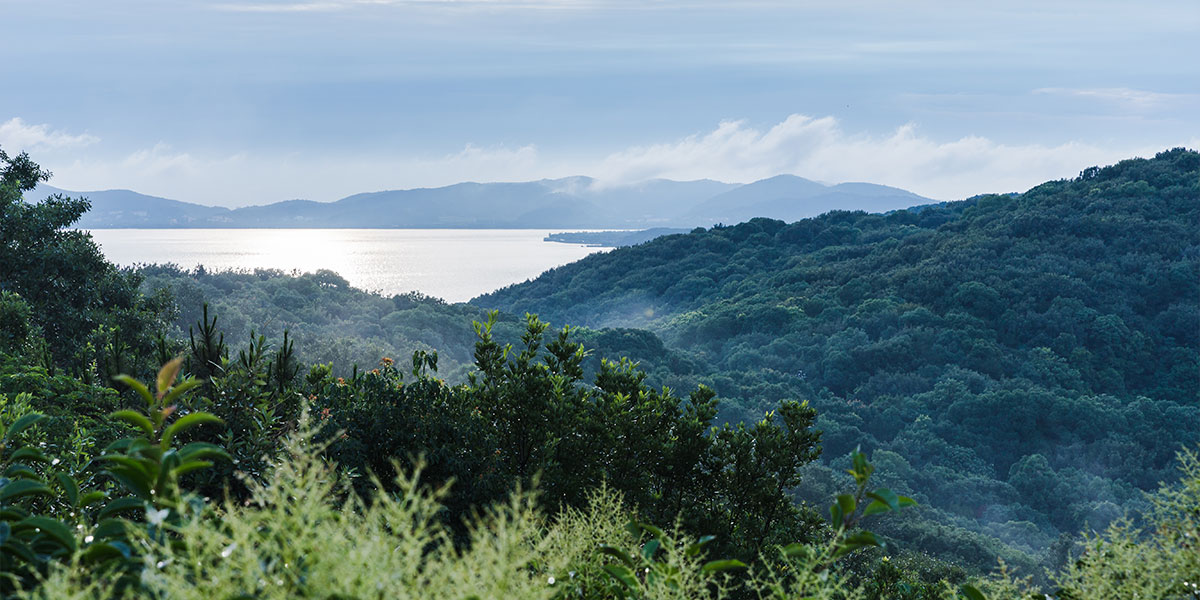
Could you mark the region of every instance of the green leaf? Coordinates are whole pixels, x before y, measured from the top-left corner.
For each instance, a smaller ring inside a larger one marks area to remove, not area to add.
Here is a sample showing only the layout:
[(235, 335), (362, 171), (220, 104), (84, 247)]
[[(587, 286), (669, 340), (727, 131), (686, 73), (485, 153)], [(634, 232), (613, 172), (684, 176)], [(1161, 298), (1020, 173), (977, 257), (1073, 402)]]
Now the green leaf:
[(17, 463), (19, 464), (11, 464), (4, 472), (4, 476), (8, 478), (15, 479), (22, 478), (40, 481), (41, 479), (39, 474), (26, 465)]
[(39, 530), (57, 542), (66, 549), (72, 552), (76, 549), (76, 540), (73, 532), (68, 526), (57, 520), (41, 516), (33, 516), (25, 519), (13, 525), (13, 532), (29, 529)]
[(123, 519), (114, 518), (100, 520), (92, 533), (95, 539), (108, 539), (121, 538), (125, 536), (129, 522)]
[(844, 520), (844, 513), (839, 503), (835, 503), (830, 506), (831, 522), (834, 529), (839, 529), (843, 526)]
[(841, 509), (844, 516), (850, 516), (855, 512), (857, 505), (854, 496), (847, 494), (842, 494), (837, 497), (837, 502)]
[(176, 476), (181, 476), (193, 471), (210, 467), (214, 464), (210, 461), (204, 460), (193, 460), (181, 463), (174, 469)]
[(165, 449), (169, 447), (171, 441), (176, 435), (201, 424), (212, 423), (222, 423), (222, 420), (212, 414), (204, 412), (196, 412), (184, 416), (177, 420), (164, 431), (161, 446)]
[(50, 488), (38, 481), (27, 479), (16, 479), (0, 488), (0, 501), (6, 501), (14, 498), (32, 495), (52, 495)]
[(631, 591), (636, 591), (640, 586), (639, 582), (630, 568), (623, 565), (608, 564), (603, 566), (604, 571), (622, 584)]
[(9, 538), (0, 548), (0, 550), (16, 555), (24, 561), (28, 563), (34, 563), (38, 562), (38, 558), (28, 546), (22, 541), (16, 538)]
[(843, 544), (847, 545), (864, 546), (883, 546), (883, 543), (875, 534), (868, 531), (861, 531), (843, 539)]
[(879, 500), (873, 500), (864, 510), (863, 516), (870, 516), (876, 514), (888, 512), (893, 510), (889, 505)]
[(986, 596), (977, 588), (969, 584), (965, 584), (960, 588), (960, 592), (969, 600), (987, 600)]
[(916, 506), (919, 504), (913, 498), (902, 496), (898, 496), (899, 507), (909, 507)]
[(68, 502), (73, 506), (78, 506), (79, 496), (79, 489), (78, 484), (74, 478), (64, 473), (59, 473), (55, 475), (59, 484), (67, 498)]
[(651, 539), (642, 547), (642, 555), (644, 559), (649, 560), (651, 559), (660, 546), (660, 541), (657, 539)]
[(698, 541), (690, 545), (685, 548), (685, 555), (689, 557), (693, 557), (700, 553), (704, 546), (716, 539), (715, 536), (711, 535), (701, 536)]
[(865, 547), (880, 547), (884, 545), (882, 541), (873, 533), (866, 531), (861, 531), (853, 535), (847, 537), (841, 541), (838, 548), (834, 553), (833, 558), (836, 559)]
[(158, 373), (156, 381), (157, 398), (162, 399), (166, 394), (168, 390), (175, 381), (180, 370), (185, 357), (181, 355), (164, 364)]
[(643, 522), (635, 522), (631, 524), (637, 529), (633, 532), (636, 538), (643, 531), (650, 534), (653, 538), (662, 539), (664, 535), (661, 529), (651, 524)]
[(715, 573), (735, 569), (747, 568), (746, 564), (736, 559), (713, 560), (703, 565), (701, 571), (705, 573)]
[(8, 429), (2, 438), (6, 442), (10, 440), (30, 426), (44, 418), (44, 415), (36, 413), (29, 413), (17, 419)]
[(102, 491), (92, 491), (82, 495), (79, 502), (79, 507), (86, 507), (106, 498), (107, 494)]
[(813, 552), (812, 548), (806, 544), (798, 543), (791, 543), (781, 549), (784, 555), (788, 557), (801, 557), (810, 556)]
[(10, 457), (11, 461), (31, 460), (35, 462), (48, 463), (51, 461), (40, 449), (32, 447), (23, 447), (16, 450)]
[(194, 442), (185, 445), (176, 452), (184, 462), (200, 459), (217, 458), (231, 459), (225, 450), (213, 444), (201, 442)]
[(152, 495), (151, 490), (157, 480), (141, 461), (129, 457), (116, 455), (107, 455), (99, 458), (116, 464), (106, 470), (130, 491), (141, 498), (149, 500)]
[(630, 568), (633, 568), (634, 562), (632, 558), (622, 550), (613, 546), (606, 544), (600, 544), (597, 550), (602, 553), (616, 558)]
[(83, 563), (87, 565), (93, 565), (105, 562), (114, 559), (127, 558), (126, 553), (122, 551), (119, 547), (109, 542), (99, 542), (91, 544), (81, 555), (80, 558)]
[(183, 394), (192, 389), (203, 384), (203, 380), (190, 378), (174, 386), (166, 395), (163, 400), (164, 404), (169, 406), (175, 403)]
[(132, 410), (121, 410), (110, 414), (110, 418), (128, 423), (143, 430), (147, 436), (153, 436), (154, 432), (154, 426), (148, 418), (142, 414)]
[(866, 495), (877, 501), (883, 503), (892, 510), (899, 510), (899, 500), (897, 495), (889, 489), (881, 488), (869, 493)]
[(153, 396), (145, 385), (139, 381), (127, 375), (116, 375), (113, 379), (127, 385), (136, 391), (145, 401), (148, 409), (153, 409), (155, 404), (155, 400)]

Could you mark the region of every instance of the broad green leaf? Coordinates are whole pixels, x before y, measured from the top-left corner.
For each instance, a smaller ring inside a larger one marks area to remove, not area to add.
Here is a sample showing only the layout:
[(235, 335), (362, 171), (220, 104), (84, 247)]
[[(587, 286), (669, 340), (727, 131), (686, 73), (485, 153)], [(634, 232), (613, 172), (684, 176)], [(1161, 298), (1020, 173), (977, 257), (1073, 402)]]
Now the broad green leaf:
[(74, 478), (64, 473), (59, 473), (55, 475), (58, 482), (71, 506), (78, 506), (79, 496), (79, 489), (78, 484)]
[(13, 554), (19, 557), (24, 561), (28, 563), (34, 563), (39, 561), (36, 554), (22, 541), (12, 536), (0, 546), (0, 550)]
[(33, 516), (25, 519), (13, 525), (13, 532), (28, 529), (34, 529), (44, 533), (53, 539), (66, 549), (72, 552), (76, 549), (76, 540), (73, 532), (68, 526), (57, 520), (41, 516)]
[(747, 568), (746, 564), (736, 559), (713, 560), (705, 564), (701, 569), (703, 573), (713, 573), (736, 569)]
[(26, 460), (44, 463), (49, 463), (50, 460), (40, 449), (32, 447), (23, 447), (16, 450), (10, 457), (10, 461), (19, 461)]
[(12, 481), (0, 488), (0, 501), (5, 501), (20, 497), (32, 495), (52, 495), (51, 490), (41, 482), (30, 479), (18, 479)]
[(640, 586), (639, 582), (630, 568), (623, 565), (608, 564), (603, 567), (604, 571), (622, 584), (631, 591), (636, 591)]
[(171, 425), (167, 427), (163, 434), (161, 445), (164, 449), (168, 448), (173, 438), (180, 433), (199, 425), (209, 423), (222, 423), (221, 419), (211, 414), (203, 412), (196, 412), (184, 416), (177, 420)]
[(165, 363), (157, 375), (156, 382), (157, 398), (162, 399), (166, 394), (168, 390), (175, 381), (185, 357), (181, 355)]
[(87, 507), (106, 498), (107, 494), (102, 491), (92, 491), (82, 495), (79, 502), (79, 507)]
[(706, 545), (714, 540), (715, 536), (711, 535), (707, 535), (701, 537), (698, 541), (687, 546), (685, 550), (685, 555), (689, 557), (696, 556), (703, 548)]
[(193, 471), (210, 467), (214, 464), (210, 461), (204, 460), (191, 460), (182, 463), (174, 469), (176, 475), (181, 476)]
[(845, 555), (849, 554), (865, 547), (878, 547), (883, 546), (882, 541), (873, 533), (866, 531), (861, 531), (853, 535), (849, 536), (842, 540), (838, 548), (834, 553), (833, 557), (835, 560)]
[(116, 375), (114, 380), (124, 383), (136, 391), (143, 399), (146, 403), (148, 409), (153, 409), (155, 404), (155, 400), (153, 396), (145, 385), (139, 381), (127, 375)]
[(837, 497), (837, 502), (841, 509), (844, 516), (850, 516), (855, 512), (857, 505), (855, 498), (849, 494), (842, 494)]
[(987, 600), (986, 596), (977, 588), (969, 584), (964, 584), (960, 589), (961, 593), (969, 600)]
[(106, 539), (121, 538), (125, 536), (129, 522), (123, 519), (114, 518), (100, 520), (92, 533), (95, 539)]
[(867, 496), (875, 500), (885, 504), (892, 510), (899, 510), (899, 497), (889, 489), (881, 488), (867, 494)]
[(175, 404), (178, 399), (188, 391), (203, 384), (203, 380), (193, 378), (189, 378), (176, 385), (168, 392), (163, 400), (164, 404), (168, 406)]
[(642, 555), (645, 560), (650, 560), (659, 548), (661, 542), (657, 539), (651, 539), (642, 547)]
[(126, 554), (115, 544), (108, 542), (98, 542), (90, 545), (80, 556), (81, 561), (87, 565), (93, 565), (105, 562), (114, 559), (127, 558)]
[(21, 478), (39, 481), (42, 479), (39, 474), (26, 465), (17, 463), (9, 466), (4, 472), (4, 476), (7, 478), (16, 479)]
[(888, 512), (893, 510), (889, 505), (879, 500), (873, 500), (864, 510), (863, 516), (870, 516), (876, 514)]
[(31, 413), (18, 418), (8, 429), (4, 434), (3, 439), (5, 442), (10, 440), (30, 426), (44, 418), (43, 414)]
[(613, 546), (606, 544), (600, 544), (597, 550), (602, 553), (616, 558), (630, 568), (634, 567), (634, 561), (629, 555), (622, 550)]
[(831, 522), (834, 529), (841, 529), (844, 522), (844, 513), (839, 503), (835, 503), (830, 506)]
[(651, 524), (643, 522), (633, 522), (627, 527), (635, 537), (638, 537), (643, 531), (651, 535), (653, 538), (662, 539), (664, 535), (661, 529)]
[(781, 549), (784, 555), (791, 557), (800, 557), (812, 555), (812, 549), (807, 545), (800, 543), (793, 543), (785, 546)]
[(148, 500), (152, 497), (151, 490), (156, 481), (156, 477), (152, 476), (147, 468), (141, 461), (129, 457), (112, 455), (99, 458), (115, 463), (106, 470), (130, 491), (142, 498)]
[(147, 436), (153, 436), (154, 432), (154, 426), (148, 418), (140, 413), (132, 410), (122, 410), (109, 414), (110, 418), (122, 421), (139, 428), (143, 430)]
[(180, 448), (177, 452), (181, 459), (186, 462), (192, 460), (214, 458), (220, 458), (231, 459), (225, 450), (213, 444), (201, 442), (192, 442)]

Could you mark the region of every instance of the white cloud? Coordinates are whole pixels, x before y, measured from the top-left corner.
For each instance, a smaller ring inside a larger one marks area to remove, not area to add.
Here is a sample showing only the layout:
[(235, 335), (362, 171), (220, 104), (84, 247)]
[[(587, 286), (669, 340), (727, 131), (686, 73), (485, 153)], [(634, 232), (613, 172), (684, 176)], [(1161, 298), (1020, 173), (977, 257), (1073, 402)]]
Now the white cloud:
[(385, 6), (463, 9), (468, 8), (503, 9), (530, 8), (577, 8), (590, 6), (597, 3), (586, 0), (316, 0), (296, 2), (239, 2), (214, 4), (210, 7), (216, 10), (234, 12), (263, 13), (290, 13), (339, 11), (360, 8)]
[(72, 135), (61, 131), (51, 130), (50, 126), (45, 124), (32, 125), (26, 123), (18, 116), (0, 124), (0, 147), (10, 154), (18, 153), (22, 151), (50, 150), (56, 149), (82, 147), (98, 142), (99, 138), (88, 134)]
[(292, 198), (331, 201), (354, 193), (392, 189), (441, 186), (466, 181), (520, 181), (590, 174), (606, 187), (656, 178), (684, 180), (708, 178), (732, 182), (746, 182), (786, 173), (831, 183), (861, 181), (897, 186), (934, 199), (951, 200), (989, 192), (1023, 191), (1044, 181), (1074, 176), (1088, 166), (1109, 164), (1133, 156), (1148, 156), (1172, 146), (1200, 147), (1200, 138), (1167, 141), (1157, 147), (1113, 147), (1069, 140), (1056, 145), (1008, 145), (980, 136), (934, 140), (909, 123), (885, 134), (846, 131), (836, 118), (794, 115), (768, 128), (755, 128), (742, 121), (721, 122), (713, 130), (668, 142), (628, 148), (605, 155), (569, 159), (544, 153), (532, 145), (515, 147), (466, 145), (460, 152), (432, 156), (279, 154), (239, 153), (212, 156), (178, 151), (163, 143), (116, 159), (93, 156), (72, 162), (56, 160), (43, 163), (57, 174), (51, 185), (78, 191), (121, 188), (202, 204), (232, 206), (269, 203)]
[(863, 181), (895, 186), (937, 199), (955, 199), (986, 192), (1022, 191), (1047, 180), (1073, 176), (1087, 166), (1111, 163), (1130, 156), (1150, 154), (1164, 148), (1113, 148), (1072, 141), (1050, 146), (1036, 144), (1010, 145), (973, 135), (954, 140), (938, 140), (922, 135), (915, 125), (907, 124), (884, 136), (846, 132), (834, 117), (817, 118), (796, 114), (767, 129), (756, 129), (741, 121), (723, 122), (710, 132), (691, 136), (674, 142), (632, 148), (607, 156), (593, 172), (599, 178), (611, 184), (657, 177), (676, 179), (710, 178), (728, 181), (752, 181), (785, 172), (827, 182)]
[(1165, 93), (1119, 87), (1121, 88), (1039, 88), (1032, 92), (1036, 94), (1055, 95), (1097, 100), (1120, 104), (1132, 109), (1143, 110), (1148, 110), (1166, 107), (1182, 102), (1189, 102), (1194, 103), (1200, 99), (1200, 95), (1192, 94), (1183, 94)]

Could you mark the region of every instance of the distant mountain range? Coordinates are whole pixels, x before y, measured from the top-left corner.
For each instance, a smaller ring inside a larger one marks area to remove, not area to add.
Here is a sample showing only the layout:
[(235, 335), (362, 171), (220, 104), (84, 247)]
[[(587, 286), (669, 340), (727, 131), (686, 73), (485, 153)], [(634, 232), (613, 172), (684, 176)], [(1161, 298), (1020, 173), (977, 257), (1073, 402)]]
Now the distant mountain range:
[(235, 209), (213, 207), (145, 195), (128, 190), (66, 191), (43, 184), (25, 195), (28, 201), (38, 201), (54, 193), (88, 197), (93, 207), (77, 225), (83, 229), (126, 228), (606, 228), (690, 227), (738, 223), (760, 215), (792, 222), (836, 209), (880, 212), (930, 203), (934, 201), (901, 189), (866, 183), (846, 183), (830, 186), (792, 175), (782, 175), (743, 185), (708, 180), (680, 181), (658, 179), (631, 185), (605, 186), (586, 176), (515, 183), (462, 183), (444, 187), (385, 191), (356, 194), (334, 202), (292, 200)]

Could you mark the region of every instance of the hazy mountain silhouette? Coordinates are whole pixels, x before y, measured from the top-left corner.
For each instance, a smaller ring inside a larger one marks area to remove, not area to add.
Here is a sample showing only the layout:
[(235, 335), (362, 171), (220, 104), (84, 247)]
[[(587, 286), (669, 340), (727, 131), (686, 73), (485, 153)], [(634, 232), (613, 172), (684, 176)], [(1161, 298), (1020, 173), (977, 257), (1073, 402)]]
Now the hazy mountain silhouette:
[(443, 187), (358, 193), (334, 202), (295, 200), (231, 209), (188, 203), (121, 190), (74, 192), (43, 185), (25, 196), (31, 202), (55, 193), (88, 197), (93, 207), (77, 225), (82, 228), (172, 228), (176, 227), (255, 228), (607, 228), (690, 227), (742, 222), (757, 215), (791, 221), (836, 209), (878, 212), (930, 203), (929, 199), (896, 188), (864, 183), (848, 183), (830, 186), (791, 175), (782, 175), (743, 185), (708, 180), (680, 181), (657, 179), (629, 185), (607, 186), (585, 176), (512, 183), (461, 183)]

